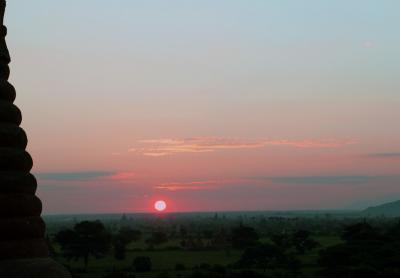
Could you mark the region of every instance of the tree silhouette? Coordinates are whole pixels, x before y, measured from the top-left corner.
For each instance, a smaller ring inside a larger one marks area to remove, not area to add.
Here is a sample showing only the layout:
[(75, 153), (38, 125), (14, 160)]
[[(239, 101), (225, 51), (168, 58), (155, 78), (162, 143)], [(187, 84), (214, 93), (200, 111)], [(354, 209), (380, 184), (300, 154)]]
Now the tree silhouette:
[(154, 248), (154, 246), (163, 244), (164, 243), (168, 241), (168, 237), (166, 233), (162, 230), (152, 231), (151, 235), (146, 241), (150, 249)]
[(126, 246), (130, 243), (134, 241), (138, 241), (141, 237), (142, 233), (140, 231), (132, 229), (128, 227), (122, 227), (114, 237), (113, 240), (114, 252), (114, 256), (117, 260), (121, 260), (125, 259), (126, 250)]
[(254, 246), (257, 242), (259, 238), (259, 237), (257, 233), (254, 228), (246, 226), (245, 226), (241, 224), (240, 226), (233, 229), (232, 232), (232, 239), (231, 237), (233, 247), (239, 249), (243, 249), (247, 247)]
[(398, 228), (394, 227), (385, 232), (380, 232), (369, 224), (364, 222), (346, 227), (343, 234), (344, 243), (329, 247), (320, 252), (319, 264), (323, 270), (320, 276), (327, 277), (347, 277), (351, 278), (362, 277), (400, 277), (400, 237), (396, 236)]
[(379, 231), (366, 222), (362, 222), (364, 223), (359, 223), (345, 227), (344, 231), (342, 235), (342, 239), (348, 242), (356, 241), (375, 240), (379, 238), (380, 238)]
[(87, 268), (90, 256), (97, 258), (104, 256), (110, 250), (111, 236), (106, 230), (103, 224), (99, 221), (84, 221), (75, 225), (73, 229), (64, 230), (57, 233), (55, 239), (60, 245), (64, 256), (68, 259), (73, 259), (77, 260), (83, 257), (85, 269)]
[(138, 272), (147, 272), (151, 271), (152, 267), (152, 263), (150, 258), (145, 256), (139, 256), (135, 258), (133, 262), (133, 268)]
[(278, 233), (270, 236), (271, 241), (278, 247), (282, 250), (286, 250), (292, 247), (292, 242), (290, 234), (284, 233)]
[(293, 245), (298, 252), (299, 254), (303, 254), (307, 251), (311, 250), (319, 246), (318, 242), (311, 238), (311, 233), (305, 230), (300, 230), (296, 232), (291, 236), (291, 241)]
[(270, 244), (259, 244), (259, 245), (252, 247), (247, 248), (242, 255), (238, 263), (239, 266), (245, 268), (262, 268), (265, 272), (267, 268), (275, 268), (282, 255), (280, 249), (274, 245)]

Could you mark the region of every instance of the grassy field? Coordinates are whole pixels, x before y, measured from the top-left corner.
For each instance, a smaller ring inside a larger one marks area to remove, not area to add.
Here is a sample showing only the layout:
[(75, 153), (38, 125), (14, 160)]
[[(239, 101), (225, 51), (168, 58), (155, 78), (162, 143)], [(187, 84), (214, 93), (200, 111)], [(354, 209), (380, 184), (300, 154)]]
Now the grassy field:
[[(128, 269), (131, 265), (135, 257), (140, 256), (146, 256), (151, 258), (153, 268), (152, 272), (136, 274), (136, 277), (150, 278), (155, 277), (159, 277), (161, 273), (168, 272), (172, 277), (176, 277), (175, 264), (183, 264), (189, 270), (202, 264), (216, 265), (214, 264), (225, 265), (232, 264), (239, 260), (242, 252), (237, 250), (231, 250), (227, 251), (221, 250), (192, 251), (178, 250), (167, 250), (168, 247), (176, 246), (175, 242), (170, 242), (159, 249), (150, 251), (137, 249), (145, 246), (141, 241), (130, 246), (130, 250), (128, 250), (124, 261), (119, 261), (110, 256), (104, 258), (98, 259), (91, 258), (86, 274), (85, 272), (80, 274), (82, 278), (89, 278), (102, 277), (107, 270), (110, 270), (114, 267), (119, 270)], [(327, 236), (317, 238), (321, 245), (321, 247), (308, 253), (301, 258), (304, 264), (304, 272), (312, 273), (315, 270), (318, 253), (321, 248), (334, 245), (340, 243), (340, 238), (336, 237)], [(83, 261), (72, 261), (68, 262), (60, 258), (60, 262), (70, 265), (74, 269), (83, 268)]]
[[(167, 271), (170, 272), (174, 272), (176, 263), (182, 264), (189, 269), (204, 263), (225, 265), (233, 263), (239, 259), (240, 255), (240, 251), (232, 251), (228, 252), (222, 251), (194, 251), (172, 250), (156, 250), (152, 251), (128, 251), (125, 261), (119, 261), (110, 256), (96, 260), (97, 259), (90, 259), (87, 274), (82, 274), (82, 277), (99, 277), (106, 272), (105, 271), (113, 268), (122, 269), (128, 268), (136, 256), (146, 256), (151, 258), (153, 267), (153, 271), (150, 273), (143, 273), (136, 276), (141, 277), (154, 277), (158, 273)], [(63, 261), (64, 263), (71, 264), (72, 267), (77, 268), (83, 267), (83, 261), (75, 262), (67, 262)]]

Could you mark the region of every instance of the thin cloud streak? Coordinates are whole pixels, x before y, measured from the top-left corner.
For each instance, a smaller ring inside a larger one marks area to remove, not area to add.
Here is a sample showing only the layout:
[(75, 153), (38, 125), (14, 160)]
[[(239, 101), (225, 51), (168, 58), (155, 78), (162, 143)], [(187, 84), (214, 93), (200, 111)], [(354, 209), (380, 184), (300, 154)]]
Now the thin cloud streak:
[(64, 181), (75, 181), (88, 180), (107, 177), (113, 175), (114, 173), (113, 172), (101, 171), (82, 171), (80, 172), (59, 172), (39, 173), (35, 173), (35, 176), (39, 179), (43, 180)]
[(366, 156), (370, 158), (386, 159), (400, 159), (400, 152), (384, 152), (380, 153), (375, 153), (367, 154)]
[(283, 185), (288, 186), (326, 186), (330, 185), (345, 186), (358, 186), (374, 184), (398, 184), (400, 181), (400, 175), (384, 175), (380, 176), (360, 175), (332, 175), (330, 176), (261, 176), (227, 180), (215, 181), (215, 180), (180, 182), (174, 182), (162, 183), (156, 186), (155, 189), (169, 191), (195, 191), (216, 190), (224, 188), (233, 188), (238, 186), (248, 188), (263, 188), (273, 186), (279, 186)]
[(112, 175), (108, 176), (107, 179), (117, 181), (127, 181), (131, 180), (136, 177), (136, 173), (132, 172), (117, 172)]
[(368, 184), (372, 182), (380, 183), (378, 182), (393, 183), (395, 184), (400, 182), (400, 175), (384, 175), (380, 176), (364, 175), (333, 175), (331, 176), (292, 176), (270, 177), (253, 177), (252, 180), (260, 180), (267, 181), (272, 183), (292, 185), (361, 185)]
[(225, 182), (217, 181), (194, 181), (192, 182), (179, 182), (163, 183), (156, 186), (155, 188), (161, 190), (173, 191), (184, 190), (206, 190), (215, 189), (222, 185)]
[(176, 139), (167, 138), (161, 139), (155, 139), (141, 140), (137, 143), (144, 145), (140, 148), (137, 147), (129, 149), (129, 152), (141, 154), (145, 156), (158, 157), (184, 153), (206, 153), (225, 150), (230, 150), (253, 149), (262, 148), (270, 146), (285, 146), (297, 148), (336, 148), (357, 143), (353, 140), (338, 140), (334, 139), (324, 140), (315, 140), (311, 139), (305, 140), (244, 140), (221, 137), (192, 137), (194, 138)]
[(60, 172), (38, 173), (34, 174), (39, 180), (50, 181), (83, 181), (102, 180), (121, 181), (130, 180), (135, 177), (135, 172), (119, 172), (97, 171), (84, 171), (80, 172)]

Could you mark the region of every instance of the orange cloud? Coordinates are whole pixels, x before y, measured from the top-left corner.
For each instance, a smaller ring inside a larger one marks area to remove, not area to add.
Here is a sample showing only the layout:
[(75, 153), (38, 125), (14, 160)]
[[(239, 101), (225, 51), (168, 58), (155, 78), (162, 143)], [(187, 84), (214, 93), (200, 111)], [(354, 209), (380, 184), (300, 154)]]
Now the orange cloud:
[(335, 148), (356, 143), (354, 140), (338, 140), (334, 139), (326, 140), (257, 140), (243, 140), (220, 137), (192, 137), (194, 138), (176, 139), (165, 138), (163, 139), (152, 139), (138, 141), (143, 146), (140, 148), (136, 147), (129, 150), (129, 152), (139, 153), (146, 156), (159, 157), (182, 153), (199, 153), (214, 152), (220, 150), (248, 149), (261, 148), (269, 146), (287, 146), (299, 148)]
[(198, 181), (194, 182), (183, 182), (163, 183), (155, 187), (156, 189), (172, 191), (185, 190), (207, 190), (216, 188), (216, 187), (222, 183), (223, 182), (213, 181)]
[(266, 145), (281, 146), (290, 146), (300, 148), (335, 148), (340, 147), (351, 144), (355, 144), (357, 142), (353, 140), (296, 140), (276, 140), (274, 141), (265, 141)]
[(130, 180), (136, 176), (136, 174), (132, 172), (117, 172), (112, 175), (107, 177), (108, 179), (113, 180), (120, 180), (118, 181)]

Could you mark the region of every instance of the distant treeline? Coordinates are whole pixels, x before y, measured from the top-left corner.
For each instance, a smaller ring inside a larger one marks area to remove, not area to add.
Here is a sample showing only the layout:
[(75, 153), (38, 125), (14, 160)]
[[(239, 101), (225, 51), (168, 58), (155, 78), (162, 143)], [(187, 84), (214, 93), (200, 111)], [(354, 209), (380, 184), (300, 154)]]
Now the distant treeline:
[[(95, 270), (98, 275), (99, 267), (97, 260), (104, 261), (101, 276), (106, 277), (140, 277), (144, 274), (148, 277), (212, 277), (351, 277), (400, 277), (400, 222), (393, 218), (375, 218), (365, 219), (350, 217), (339, 218), (328, 215), (320, 217), (266, 217), (262, 216), (227, 218), (216, 214), (205, 218), (185, 218), (153, 217), (136, 220), (123, 215), (119, 220), (102, 222), (98, 220), (73, 223), (60, 223), (58, 227), (53, 223), (53, 233), (49, 234), (48, 241), (54, 257), (67, 266), (76, 277), (85, 277)], [(155, 265), (152, 257), (163, 251), (167, 259), (169, 252), (179, 252), (187, 255), (189, 264), (185, 261), (172, 263), (162, 268)], [(205, 257), (203, 261), (190, 261), (189, 258), (195, 252), (202, 252), (211, 258)], [(218, 252), (227, 258), (226, 263), (213, 262), (214, 255)], [(92, 260), (96, 267), (91, 268)]]

